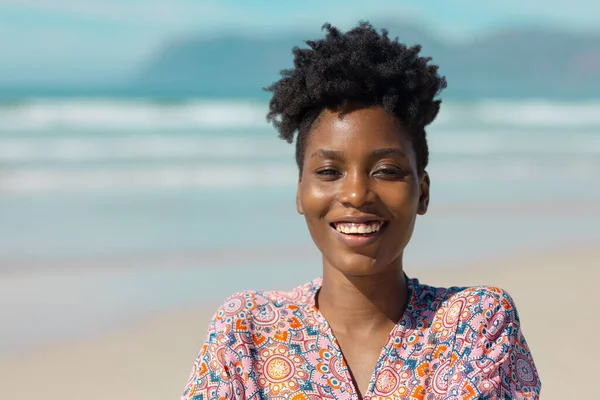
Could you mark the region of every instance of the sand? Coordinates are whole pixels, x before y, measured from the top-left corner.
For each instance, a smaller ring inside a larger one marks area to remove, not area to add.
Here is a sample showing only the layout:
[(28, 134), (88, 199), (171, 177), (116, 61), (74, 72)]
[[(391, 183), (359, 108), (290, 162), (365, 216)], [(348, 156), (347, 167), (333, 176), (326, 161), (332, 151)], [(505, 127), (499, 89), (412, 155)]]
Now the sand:
[[(193, 361), (203, 339), (207, 323), (217, 304), (212, 303), (155, 317), (132, 328), (97, 338), (59, 344), (9, 358), (0, 359), (0, 398), (14, 400), (43, 398), (47, 400), (61, 399), (112, 400), (128, 399), (153, 400), (177, 399), (184, 388)], [(513, 296), (520, 313), (523, 331), (533, 353), (543, 384), (542, 399), (595, 399), (599, 352), (595, 340), (600, 324), (595, 314), (598, 304), (596, 288), (600, 272), (597, 267), (600, 260), (600, 249), (593, 246), (569, 251), (549, 250), (541, 254), (517, 255), (490, 260), (486, 264), (444, 269), (406, 270), (410, 276), (416, 276), (426, 283), (440, 285), (465, 285), (488, 284), (505, 288)]]

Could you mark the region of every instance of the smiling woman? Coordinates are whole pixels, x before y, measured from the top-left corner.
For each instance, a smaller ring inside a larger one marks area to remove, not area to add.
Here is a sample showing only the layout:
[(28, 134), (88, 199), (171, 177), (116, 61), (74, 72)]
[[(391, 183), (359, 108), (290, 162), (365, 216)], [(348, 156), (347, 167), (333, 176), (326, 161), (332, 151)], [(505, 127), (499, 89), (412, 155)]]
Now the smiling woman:
[(232, 296), (216, 311), (184, 392), (183, 399), (252, 399), (257, 398), (304, 399), (372, 399), (385, 398), (408, 399), (538, 399), (541, 385), (527, 344), (521, 332), (516, 307), (507, 292), (495, 287), (443, 288), (428, 286), (404, 274), (403, 253), (410, 240), (418, 216), (427, 213), (431, 181), (427, 172), (428, 155), (425, 128), (436, 117), (441, 103), (435, 97), (446, 84), (428, 58), (419, 57), (420, 47), (406, 47), (364, 22), (346, 34), (326, 24), (326, 38), (307, 42), (309, 49), (294, 49), (295, 68), (282, 72), (282, 79), (268, 89), (273, 92), (268, 118), (273, 121), (281, 137), (291, 142), (297, 131), (296, 156), (298, 167), (297, 211), (304, 216), (312, 239), (322, 254), (323, 276), (288, 292), (245, 291)]
[[(324, 110), (312, 128), (305, 148), (309, 156), (305, 157), (298, 189), (298, 212), (304, 214), (311, 236), (321, 251), (327, 264), (326, 271), (333, 268), (347, 275), (357, 277), (395, 271), (389, 268), (390, 264), (400, 262), (401, 255), (412, 234), (416, 216), (425, 213), (428, 201), (429, 181), (427, 174), (419, 171), (416, 155), (397, 118), (389, 114), (380, 107), (356, 108), (340, 117), (338, 110)], [(373, 232), (366, 233), (367, 228)]]

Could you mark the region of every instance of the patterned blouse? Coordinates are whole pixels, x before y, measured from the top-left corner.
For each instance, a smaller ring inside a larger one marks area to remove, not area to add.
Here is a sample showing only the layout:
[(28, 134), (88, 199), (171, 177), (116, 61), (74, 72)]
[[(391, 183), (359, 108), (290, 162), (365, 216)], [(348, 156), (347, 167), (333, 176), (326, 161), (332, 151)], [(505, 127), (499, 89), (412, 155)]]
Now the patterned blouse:
[[(494, 287), (450, 288), (436, 288), (421, 284), (417, 279), (408, 279), (409, 302), (401, 320), (393, 329), (382, 351), (364, 399), (539, 399), (541, 384), (529, 348), (520, 330), (518, 314), (512, 299), (505, 291)], [(360, 399), (339, 346), (327, 322), (315, 305), (315, 296), (322, 283), (320, 278), (288, 292), (241, 292), (230, 297), (216, 312), (194, 366), (182, 399), (208, 400), (219, 399)]]

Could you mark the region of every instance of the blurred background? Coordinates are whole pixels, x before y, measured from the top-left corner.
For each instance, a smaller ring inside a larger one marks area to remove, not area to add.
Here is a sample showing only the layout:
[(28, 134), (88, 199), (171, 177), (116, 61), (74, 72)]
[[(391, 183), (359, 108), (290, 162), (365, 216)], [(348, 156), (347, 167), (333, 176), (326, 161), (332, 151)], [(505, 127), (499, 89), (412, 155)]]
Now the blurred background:
[[(569, 288), (584, 293), (594, 249), (600, 235), (600, 3), (590, 0), (553, 1), (475, 0), (431, 1), (363, 1), (120, 0), (1, 0), (0, 9), (0, 371), (11, 378), (0, 385), (10, 399), (72, 394), (76, 385), (94, 389), (85, 398), (174, 398), (183, 386), (212, 311), (228, 295), (240, 289), (288, 289), (320, 275), (320, 258), (294, 205), (297, 174), (292, 146), (281, 140), (265, 119), (269, 96), (261, 89), (278, 79), (278, 71), (292, 65), (291, 47), (322, 36), (321, 25), (327, 21), (345, 30), (366, 19), (407, 44), (420, 44), (449, 80), (440, 115), (428, 130), (431, 153), (432, 202), (429, 215), (420, 219), (406, 256), (409, 274), (438, 277), (467, 265), (477, 265), (479, 275), (463, 272), (463, 277), (482, 276), (489, 285), (524, 281), (542, 297), (521, 299), (528, 319), (541, 318), (535, 306), (558, 300), (549, 282), (564, 281), (565, 270), (583, 285)], [(162, 353), (161, 369), (137, 366), (131, 349), (142, 343)], [(538, 270), (515, 267), (513, 276), (491, 266), (493, 261), (526, 257)], [(54, 366), (41, 389), (29, 371)], [(547, 271), (543, 268), (570, 251), (578, 257)], [(159, 375), (140, 388), (133, 377), (141, 372)], [(149, 329), (135, 328), (146, 321), (162, 336), (148, 343)], [(97, 370), (99, 364), (121, 371), (110, 379)], [(163, 384), (170, 370), (175, 386)]]

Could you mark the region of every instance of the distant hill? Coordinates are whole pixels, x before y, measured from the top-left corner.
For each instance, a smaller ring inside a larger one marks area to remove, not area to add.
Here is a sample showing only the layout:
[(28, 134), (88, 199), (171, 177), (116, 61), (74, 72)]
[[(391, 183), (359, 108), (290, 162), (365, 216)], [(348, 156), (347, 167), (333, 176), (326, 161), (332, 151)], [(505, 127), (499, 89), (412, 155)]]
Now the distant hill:
[[(582, 35), (531, 29), (501, 31), (473, 39), (467, 44), (447, 44), (421, 28), (397, 23), (375, 25), (389, 27), (390, 33), (406, 44), (421, 44), (425, 55), (431, 56), (447, 77), (449, 85), (444, 97), (469, 98), (495, 97), (500, 98), (546, 97), (560, 99), (599, 98), (600, 94), (600, 36)], [(294, 34), (284, 37), (256, 38), (232, 35), (206, 39), (200, 37), (177, 41), (167, 45), (143, 67), (134, 83), (136, 87), (154, 88), (162, 92), (174, 91), (182, 93), (210, 96), (263, 96), (261, 88), (276, 80), (281, 69), (292, 66), (291, 47), (303, 44), (304, 39), (323, 37), (321, 33), (316, 35)]]

